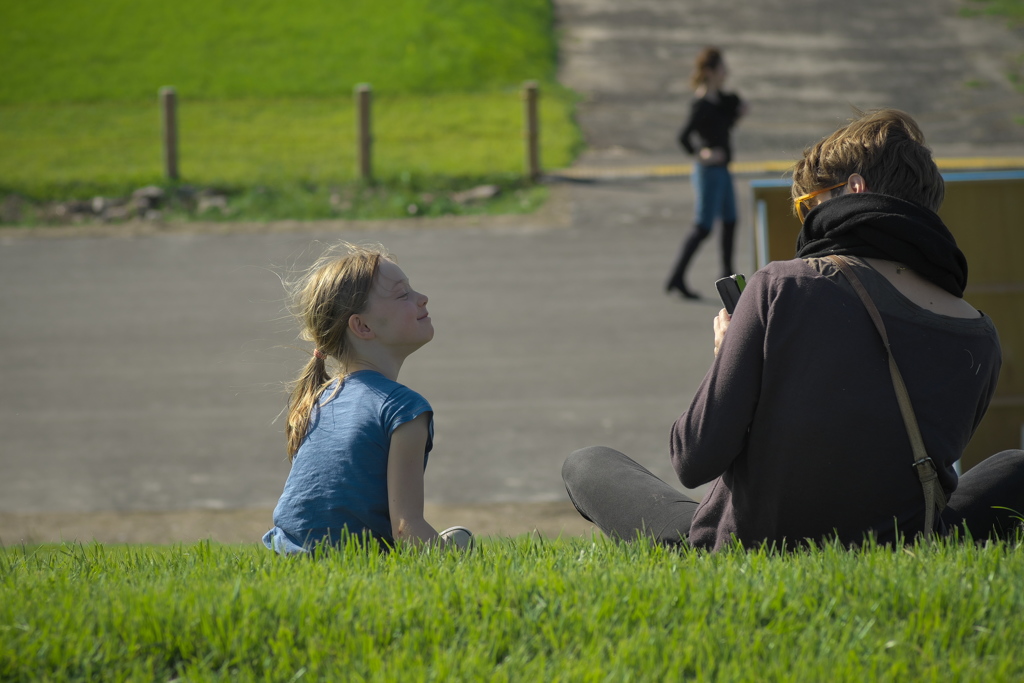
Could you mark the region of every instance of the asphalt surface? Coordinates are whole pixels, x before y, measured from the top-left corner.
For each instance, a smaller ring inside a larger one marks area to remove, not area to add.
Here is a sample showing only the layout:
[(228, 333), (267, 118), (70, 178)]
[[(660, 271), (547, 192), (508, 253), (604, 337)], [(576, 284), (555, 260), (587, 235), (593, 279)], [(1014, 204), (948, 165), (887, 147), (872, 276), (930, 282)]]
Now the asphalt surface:
[[(436, 339), (408, 359), (400, 379), (426, 396), (435, 407), (436, 441), (426, 479), (428, 510), (438, 527), (461, 522), (489, 533), (581, 533), (591, 528), (571, 511), (559, 476), (560, 463), (574, 448), (601, 443), (622, 450), (670, 482), (676, 483), (666, 456), (669, 427), (687, 405), (711, 361), (711, 322), (720, 305), (710, 296), (719, 270), (716, 241), (706, 241), (688, 280), (709, 297), (695, 304), (664, 295), (663, 282), (693, 210), (686, 178), (553, 184), (550, 204), (533, 216), (473, 219), (170, 226), (0, 231), (0, 543), (65, 538), (138, 541), (250, 540), (266, 526), (288, 470), (283, 448), (284, 387), (309, 353), (285, 313), (280, 277), (308, 263), (319, 241), (381, 241), (394, 252), (417, 288), (428, 294)], [(957, 18), (958, 2), (861, 2), (855, 9), (804, 0), (765, 2), (557, 0), (556, 8), (563, 39), (562, 82), (585, 95), (578, 114), (589, 146), (577, 165), (583, 168), (681, 162), (674, 140), (690, 97), (686, 79), (694, 53), (707, 42), (722, 46), (732, 73), (730, 85), (751, 102), (751, 114), (736, 131), (737, 159), (788, 159), (848, 118), (851, 107), (901, 106), (919, 119), (938, 156), (1008, 156), (1024, 151), (1024, 98), (1005, 77), (1015, 55), (1024, 54), (1024, 37), (996, 21)], [(741, 221), (736, 267), (747, 274), (753, 269), (751, 224)], [(749, 176), (737, 178), (742, 217), (750, 217)]]

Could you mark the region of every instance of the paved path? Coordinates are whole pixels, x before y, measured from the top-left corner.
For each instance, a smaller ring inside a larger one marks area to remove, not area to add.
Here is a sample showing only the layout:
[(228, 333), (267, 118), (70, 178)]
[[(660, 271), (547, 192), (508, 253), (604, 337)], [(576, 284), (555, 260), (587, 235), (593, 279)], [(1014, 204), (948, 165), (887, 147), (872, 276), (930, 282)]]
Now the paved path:
[[(568, 506), (558, 473), (563, 458), (575, 448), (599, 442), (619, 448), (672, 482), (666, 451), (669, 425), (686, 406), (711, 360), (711, 320), (719, 305), (713, 299), (687, 304), (662, 294), (662, 282), (693, 207), (687, 182), (678, 179), (557, 185), (550, 204), (538, 215), (489, 219), (219, 226), (196, 225), (124, 231), (46, 231), (46, 237), (5, 230), (0, 239), (0, 542), (65, 538), (113, 540), (248, 540), (265, 527), (287, 471), (282, 449), (282, 387), (305, 358), (284, 313), (278, 274), (308, 261), (311, 240), (382, 241), (395, 251), (416, 285), (428, 293), (438, 336), (409, 360), (401, 378), (433, 401), (437, 415), (436, 449), (427, 472), (428, 511), (437, 526), (464, 521), (487, 533), (581, 533), (590, 528)], [(893, 104), (917, 115), (940, 155), (1008, 155), (1024, 150), (1024, 126), (1013, 123), (1024, 101), (1003, 79), (1001, 66), (1012, 52), (1024, 53), (1021, 37), (993, 22), (956, 19), (956, 2), (886, 3), (868, 0), (850, 17), (810, 0), (746, 3), (736, 0), (666, 1), (559, 0), (556, 4), (565, 42), (562, 79), (588, 96), (579, 113), (590, 147), (579, 164), (603, 166), (680, 163), (673, 139), (687, 100), (686, 71), (698, 46), (713, 41), (726, 49), (735, 85), (754, 105), (738, 134), (740, 160), (791, 158), (804, 144), (829, 132), (847, 115), (847, 101), (864, 108)], [(717, 271), (716, 246), (708, 242), (695, 265), (691, 281), (708, 294)], [(737, 267), (752, 269), (750, 225), (741, 225)], [(750, 216), (745, 179), (741, 179), (742, 213)]]

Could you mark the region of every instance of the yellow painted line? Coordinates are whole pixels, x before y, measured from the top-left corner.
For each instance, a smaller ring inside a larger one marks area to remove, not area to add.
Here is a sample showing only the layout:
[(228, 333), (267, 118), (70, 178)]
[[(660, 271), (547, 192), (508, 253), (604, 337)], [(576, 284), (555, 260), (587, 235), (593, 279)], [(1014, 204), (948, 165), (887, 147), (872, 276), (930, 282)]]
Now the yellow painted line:
[(775, 161), (751, 162), (734, 162), (730, 167), (736, 173), (782, 173), (790, 171), (795, 164), (795, 160), (777, 160)]
[(936, 163), (940, 170), (1001, 170), (1024, 169), (1024, 157), (973, 157), (971, 158), (935, 158)]
[[(545, 174), (552, 177), (562, 177), (572, 179), (611, 179), (681, 177), (689, 176), (692, 171), (692, 164), (607, 167), (577, 167), (551, 171)], [(1024, 169), (1024, 157), (966, 157), (964, 158), (935, 158), (939, 170), (993, 170)], [(785, 173), (792, 168), (794, 161), (790, 160), (735, 162), (729, 166), (733, 172), (739, 174), (764, 174)]]

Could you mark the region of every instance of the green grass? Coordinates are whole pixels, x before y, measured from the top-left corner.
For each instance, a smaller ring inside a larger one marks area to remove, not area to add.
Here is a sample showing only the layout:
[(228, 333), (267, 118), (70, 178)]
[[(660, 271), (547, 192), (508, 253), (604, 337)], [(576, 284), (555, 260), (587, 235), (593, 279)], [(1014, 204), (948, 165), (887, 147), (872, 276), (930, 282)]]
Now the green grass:
[[(179, 107), (181, 174), (188, 183), (237, 187), (300, 182), (323, 184), (351, 182), (356, 177), (356, 128), (351, 98), (182, 102)], [(17, 191), (36, 198), (84, 197), (162, 182), (159, 112), (155, 100), (150, 103), (119, 103), (0, 106), (0, 190)], [(517, 91), (479, 94), (456, 93), (444, 96), (379, 96), (375, 106), (374, 175), (391, 182), (405, 175), (467, 177), (523, 172), (522, 104)], [(557, 167), (568, 163), (578, 135), (567, 109), (556, 97), (541, 97), (542, 161)]]
[(815, 681), (912, 680), (1005, 681), (1024, 677), (1024, 549), (1019, 545), (962, 546), (942, 543), (895, 551), (874, 547), (850, 551), (831, 546), (784, 555), (735, 550), (714, 554), (578, 539), (551, 541), (525, 538), (486, 541), (469, 556), (399, 552), (382, 558), (351, 547), (318, 561), (278, 558), (261, 547), (200, 544), (172, 548), (69, 545), (0, 550), (0, 679), (7, 681), (54, 680), (524, 680), (702, 680)]
[(120, 0), (83, 3), (66, 0), (43, 0), (31, 3), (0, 3), (0, 150), (0, 195), (15, 193), (37, 201), (121, 194), (140, 186), (163, 182), (157, 90), (166, 84), (176, 86), (179, 99), (180, 170), (184, 183), (225, 188), (241, 194), (258, 187), (314, 186), (321, 189), (356, 182), (354, 85), (367, 81), (374, 87), (374, 176), (387, 188), (411, 176), (443, 186), (461, 178), (462, 187), (481, 178), (524, 173), (522, 81), (530, 79), (541, 82), (541, 159), (548, 169), (569, 164), (582, 142), (572, 117), (573, 95), (556, 83), (557, 49), (549, 0), (495, 0), (491, 2), (402, 0), (384, 5), (370, 0), (316, 0), (296, 6), (264, 1), (242, 5), (224, 0), (185, 0), (173, 3), (136, 3)]
[[(324, 185), (292, 183), (239, 188), (220, 186), (211, 189), (217, 193), (225, 193), (225, 208), (202, 205), (202, 195), (186, 185), (168, 186), (167, 198), (158, 209), (160, 222), (179, 222), (197, 219), (207, 222), (302, 220), (351, 220), (464, 215), (529, 213), (542, 205), (548, 196), (548, 186), (532, 184), (520, 175), (494, 175), (477, 178), (457, 178), (404, 176), (389, 185), (354, 183)], [(0, 210), (11, 216), (6, 218), (0, 212), (0, 221), (28, 228), (60, 223), (117, 222), (145, 217), (142, 212), (129, 210), (127, 216), (119, 218), (101, 218), (90, 213), (58, 216), (53, 211), (68, 202), (36, 203), (9, 199)], [(454, 197), (457, 192), (472, 184), (496, 184), (502, 189), (496, 198), (459, 204)], [(89, 191), (88, 185), (74, 188), (90, 196), (102, 193)], [(89, 206), (93, 202), (77, 202)]]
[[(1011, 29), (1019, 29), (1024, 27), (1024, 0), (968, 0), (967, 5), (961, 8), (961, 14), (968, 17), (989, 16), (1004, 18)], [(1018, 54), (1009, 59), (1006, 68), (1006, 76), (1016, 89), (1024, 92), (1024, 54)], [(1015, 121), (1019, 124), (1024, 123), (1024, 118), (1015, 116)]]
[(375, 0), (307, 0), (298, 5), (265, 0), (240, 3), (227, 0), (179, 0), (169, 3), (99, 0), (87, 4), (70, 0), (37, 0), (31, 3), (9, 2), (0, 4), (0, 63), (5, 64), (5, 76), (0, 81), (0, 104), (150, 100), (160, 86), (175, 85), (183, 96), (199, 100), (348, 96), (356, 83), (371, 82), (382, 92), (393, 94), (487, 91), (515, 85), (529, 78), (554, 83), (556, 67), (551, 8), (548, 0), (392, 0), (383, 6)]
[(1012, 26), (1019, 26), (1024, 25), (1024, 0), (968, 0), (967, 5), (960, 10), (966, 16), (977, 16), (986, 15), (1006, 18)]

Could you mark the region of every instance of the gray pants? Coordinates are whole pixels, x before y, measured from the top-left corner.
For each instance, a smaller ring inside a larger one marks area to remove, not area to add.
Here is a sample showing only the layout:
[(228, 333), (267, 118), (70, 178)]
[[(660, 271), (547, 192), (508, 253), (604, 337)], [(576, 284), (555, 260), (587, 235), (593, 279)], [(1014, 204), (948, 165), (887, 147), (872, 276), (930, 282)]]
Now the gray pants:
[[(671, 545), (685, 544), (698, 503), (679, 492), (627, 456), (611, 448), (596, 446), (575, 451), (563, 464), (562, 476), (570, 499), (583, 517), (592, 522), (611, 537), (628, 541), (645, 534), (660, 543)], [(1024, 515), (1024, 450), (1007, 450), (987, 458), (960, 477), (959, 484), (941, 516), (948, 529), (966, 527), (975, 540), (1008, 537), (1021, 527), (1021, 519)]]
[(679, 492), (627, 456), (611, 448), (596, 446), (577, 450), (567, 458), (562, 469), (562, 476), (570, 499), (583, 517), (597, 526), (608, 536), (625, 540), (633, 540), (642, 534), (669, 545), (685, 544), (693, 516), (699, 503)]

